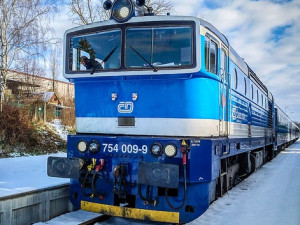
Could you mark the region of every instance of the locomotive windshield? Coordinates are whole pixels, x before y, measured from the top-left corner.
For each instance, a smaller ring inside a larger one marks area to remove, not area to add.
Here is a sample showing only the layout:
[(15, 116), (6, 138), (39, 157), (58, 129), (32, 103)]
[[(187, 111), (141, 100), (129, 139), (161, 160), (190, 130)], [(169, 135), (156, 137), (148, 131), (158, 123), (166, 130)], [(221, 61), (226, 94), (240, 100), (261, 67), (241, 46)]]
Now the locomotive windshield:
[(84, 35), (80, 36), (72, 37), (70, 41), (70, 64), (69, 69), (72, 71), (83, 71), (91, 69), (96, 69), (94, 70), (103, 69), (116, 69), (120, 67), (121, 63), (120, 57), (121, 41), (121, 30), (109, 30), (111, 31), (99, 32), (92, 34)]
[[(125, 63), (126, 67), (136, 68), (137, 67), (149, 67), (149, 64), (153, 65), (155, 67), (179, 67), (185, 65), (191, 65), (192, 59), (192, 44), (191, 27), (160, 27), (158, 28), (131, 28), (127, 29), (126, 34), (126, 61)], [(146, 61), (150, 62), (148, 64), (147, 65)]]
[[(68, 70), (71, 72), (86, 72), (90, 71), (91, 73), (98, 72), (122, 70), (151, 70), (179, 68), (186, 68), (192, 66), (193, 62), (193, 48), (193, 36), (192, 27), (188, 25), (176, 26), (154, 26), (142, 27), (134, 26), (122, 27), (122, 29), (115, 29), (92, 32), (71, 36), (66, 40), (69, 40)], [(125, 41), (121, 41), (124, 37)]]

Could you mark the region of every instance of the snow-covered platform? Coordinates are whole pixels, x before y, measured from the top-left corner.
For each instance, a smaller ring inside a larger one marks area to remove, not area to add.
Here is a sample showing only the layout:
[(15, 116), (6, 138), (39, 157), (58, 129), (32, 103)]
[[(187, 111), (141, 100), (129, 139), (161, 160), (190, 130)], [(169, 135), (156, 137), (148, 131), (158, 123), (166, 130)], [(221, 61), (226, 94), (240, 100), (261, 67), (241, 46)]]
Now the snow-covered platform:
[[(51, 155), (42, 155), (40, 156), (33, 156), (10, 158), (4, 158), (0, 159), (0, 198), (6, 196), (22, 193), (26, 192), (45, 188), (69, 183), (69, 179), (57, 178), (47, 177), (47, 158)], [(50, 156), (57, 156), (66, 157), (65, 152), (60, 154), (53, 154)]]
[[(21, 225), (26, 225), (41, 221), (46, 221), (50, 219), (72, 210), (73, 208), (69, 200), (69, 179), (58, 179), (47, 177), (47, 156), (35, 156), (33, 157), (21, 157), (0, 159), (0, 224)], [(58, 154), (62, 156), (66, 154)]]

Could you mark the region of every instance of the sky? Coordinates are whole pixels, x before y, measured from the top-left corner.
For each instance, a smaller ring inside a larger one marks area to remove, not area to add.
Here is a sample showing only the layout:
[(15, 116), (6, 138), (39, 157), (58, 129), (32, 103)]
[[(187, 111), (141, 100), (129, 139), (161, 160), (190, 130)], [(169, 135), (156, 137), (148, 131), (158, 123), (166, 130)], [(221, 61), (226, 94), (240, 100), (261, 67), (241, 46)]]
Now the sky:
[[(188, 16), (186, 15), (196, 16), (209, 22), (215, 26), (218, 30), (226, 36), (231, 45), (253, 70), (272, 93), (277, 104), (295, 121), (300, 121), (300, 22), (300, 0), (193, 0), (172, 0), (174, 7), (174, 11), (170, 14)], [(65, 30), (78, 25), (73, 24), (71, 16), (67, 8), (62, 6), (56, 17), (60, 20), (53, 20), (52, 25), (55, 30), (55, 35), (62, 38)]]

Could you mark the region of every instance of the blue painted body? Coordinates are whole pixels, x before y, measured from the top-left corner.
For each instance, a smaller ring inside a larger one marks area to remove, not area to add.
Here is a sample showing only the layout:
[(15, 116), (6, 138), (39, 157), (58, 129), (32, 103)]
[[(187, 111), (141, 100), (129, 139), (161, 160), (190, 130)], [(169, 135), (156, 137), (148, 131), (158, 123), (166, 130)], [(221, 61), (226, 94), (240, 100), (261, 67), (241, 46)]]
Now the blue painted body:
[[(144, 118), (177, 118), (200, 119), (219, 119), (219, 114), (218, 110), (219, 106), (219, 83), (217, 80), (199, 76), (198, 74), (183, 75), (174, 77), (172, 75), (150, 78), (152, 77), (120, 77), (116, 80), (110, 80), (106, 78), (93, 79), (92, 86), (90, 80), (82, 81), (79, 79), (75, 81), (75, 91), (76, 117), (117, 117), (123, 115), (116, 110), (120, 101), (131, 101), (131, 94), (135, 92), (139, 93), (139, 99), (134, 106), (134, 111), (129, 115)], [(118, 101), (111, 101), (110, 93), (118, 93)]]
[[(272, 126), (274, 126), (274, 108), (273, 100), (268, 97), (268, 105), (260, 105), (251, 98), (249, 86), (246, 95), (241, 87), (234, 89), (232, 81), (235, 68), (240, 79), (250, 83), (250, 76), (246, 74), (227, 56), (228, 72), (226, 80), (223, 84), (219, 74), (214, 74), (206, 71), (204, 57), (204, 36), (198, 36), (201, 52), (201, 69), (193, 73), (169, 74), (159, 75), (159, 71), (154, 75), (123, 75), (121, 71), (118, 77), (94, 77), (74, 78), (76, 114), (76, 118), (117, 118), (121, 116), (129, 116), (137, 118), (184, 119), (201, 119), (217, 121), (221, 119), (231, 124), (248, 126), (249, 125), (262, 130), (268, 128), (268, 115), (272, 116)], [(138, 194), (138, 166), (140, 161), (179, 165), (180, 181), (177, 196), (169, 198), (173, 205), (180, 205), (183, 200), (183, 172), (181, 146), (181, 141), (185, 140), (188, 144), (189, 148), (187, 163), (187, 180), (188, 188), (186, 205), (195, 207), (193, 212), (186, 212), (185, 207), (176, 211), (180, 212), (180, 222), (186, 223), (199, 217), (208, 207), (210, 203), (214, 198), (216, 183), (220, 173), (220, 160), (254, 150), (260, 149), (276, 144), (271, 132), (267, 134), (256, 134), (252, 133), (232, 136), (231, 129), (229, 134), (209, 136), (173, 137), (169, 136), (154, 136), (150, 133), (141, 135), (98, 133), (90, 134), (79, 133), (68, 137), (68, 158), (81, 158), (89, 161), (93, 158), (104, 159), (104, 168), (100, 171), (100, 175), (96, 182), (97, 191), (103, 194), (103, 200), (91, 197), (92, 193), (91, 188), (85, 188), (89, 196), (84, 195), (79, 180), (71, 179), (71, 200), (75, 207), (80, 208), (80, 200), (88, 201), (110, 205), (114, 205), (114, 196), (112, 192), (114, 185), (113, 169), (120, 163), (128, 164), (128, 174), (126, 178), (129, 184), (127, 188), (127, 194), (135, 197), (135, 208), (168, 211), (173, 211), (166, 202), (165, 196), (158, 193), (158, 188), (152, 186), (151, 193), (151, 198), (157, 198), (158, 205), (145, 204)], [(152, 144), (157, 142), (164, 146), (171, 143), (178, 147), (177, 155), (171, 159), (163, 155), (158, 158), (150, 154), (149, 150)], [(93, 154), (89, 152), (81, 153), (77, 150), (77, 143), (83, 139), (88, 143), (97, 140), (101, 145), (99, 153)], [(121, 113), (117, 110), (119, 102), (132, 101), (132, 93), (138, 93), (138, 100), (134, 102), (134, 110), (130, 113)], [(135, 153), (122, 152), (122, 145), (137, 145), (139, 150)], [(103, 144), (118, 145), (118, 150), (108, 151)], [(279, 124), (277, 133), (287, 133), (284, 127)], [(112, 101), (111, 94), (118, 93), (117, 101)], [(149, 152), (144, 154), (141, 149), (145, 144)], [(223, 94), (226, 106), (220, 107)], [(146, 193), (146, 185), (142, 185), (142, 193)], [(218, 51), (219, 61), (221, 51), (219, 47)], [(286, 143), (286, 139), (281, 143)]]

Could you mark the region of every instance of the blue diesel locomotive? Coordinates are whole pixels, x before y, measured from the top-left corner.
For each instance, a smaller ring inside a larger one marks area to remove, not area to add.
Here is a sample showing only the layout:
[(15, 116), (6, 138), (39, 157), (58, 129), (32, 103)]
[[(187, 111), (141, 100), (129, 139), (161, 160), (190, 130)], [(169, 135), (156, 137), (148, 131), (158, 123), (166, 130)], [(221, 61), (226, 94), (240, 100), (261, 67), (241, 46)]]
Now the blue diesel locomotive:
[(70, 29), (65, 33), (64, 58), (64, 76), (75, 84), (76, 126), (76, 135), (68, 135), (67, 158), (48, 157), (48, 176), (70, 177), (70, 198), (75, 208), (114, 216), (172, 223), (186, 223), (200, 216), (216, 198), (221, 196), (243, 178), (260, 167), (263, 163), (272, 158), (282, 149), (299, 138), (299, 129), (275, 103), (272, 94), (251, 69), (232, 48), (226, 37), (208, 22), (194, 17), (170, 16), (154, 16), (151, 12), (151, 8), (143, 6), (143, 1), (116, 0), (112, 3), (106, 0), (104, 7), (111, 10), (111, 19)]

